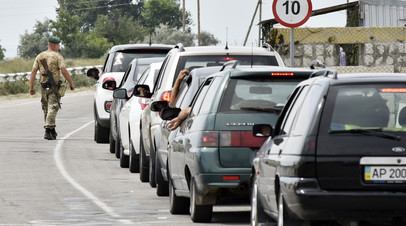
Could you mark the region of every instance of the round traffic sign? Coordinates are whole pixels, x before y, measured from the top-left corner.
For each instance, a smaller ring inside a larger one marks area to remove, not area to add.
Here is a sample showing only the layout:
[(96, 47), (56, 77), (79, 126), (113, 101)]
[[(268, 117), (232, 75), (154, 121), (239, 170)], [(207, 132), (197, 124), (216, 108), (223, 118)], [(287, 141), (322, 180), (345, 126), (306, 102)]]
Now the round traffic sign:
[(293, 28), (298, 27), (302, 25), (310, 18), (312, 11), (312, 5), (311, 0), (274, 0), (272, 7), (273, 13), (277, 21), (284, 26)]

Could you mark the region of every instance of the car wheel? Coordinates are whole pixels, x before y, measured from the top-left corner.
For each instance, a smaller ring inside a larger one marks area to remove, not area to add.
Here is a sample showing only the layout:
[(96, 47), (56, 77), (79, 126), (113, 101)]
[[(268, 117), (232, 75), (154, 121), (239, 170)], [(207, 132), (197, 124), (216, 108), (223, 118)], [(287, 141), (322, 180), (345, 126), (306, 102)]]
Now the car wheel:
[(169, 192), (169, 185), (167, 181), (166, 182), (161, 172), (161, 166), (160, 162), (156, 159), (155, 164), (155, 169), (156, 187), (156, 194), (159, 196), (168, 196)]
[(120, 159), (120, 150), (121, 144), (119, 135), (118, 133), (115, 141), (115, 154), (116, 158)]
[(116, 146), (115, 142), (114, 138), (113, 138), (111, 133), (110, 132), (109, 139), (109, 147), (110, 153), (114, 154), (115, 152), (115, 144)]
[(168, 177), (169, 183), (169, 192), (170, 210), (171, 214), (188, 214), (189, 212), (189, 206), (190, 202), (188, 198), (182, 197), (178, 197), (175, 193), (174, 188), (170, 179)]
[(128, 168), (129, 166), (129, 156), (124, 154), (124, 147), (123, 149), (122, 145), (120, 145), (120, 167), (123, 168)]
[(267, 216), (263, 209), (263, 207), (259, 199), (258, 194), (257, 176), (255, 174), (254, 177), (251, 183), (251, 212), (250, 217), (251, 225), (256, 225), (264, 224), (268, 221)]
[(133, 144), (130, 138), (129, 147), (129, 155), (130, 153), (129, 160), (129, 171), (132, 173), (138, 173), (139, 171), (139, 154), (136, 154), (134, 148)]
[(151, 146), (150, 154), (149, 159), (149, 183), (152, 188), (154, 188), (156, 187), (155, 174), (155, 152)]
[(148, 163), (149, 165), (149, 160), (145, 153), (144, 146), (142, 140), (142, 134), (140, 137), (140, 148), (139, 165), (139, 174), (141, 182), (148, 182), (149, 180), (149, 176), (148, 172), (149, 168)]
[(109, 143), (109, 132), (110, 134), (109, 128), (106, 128), (102, 127), (100, 123), (95, 118), (95, 125), (94, 136), (94, 140), (98, 143)]
[(196, 199), (198, 194), (197, 191), (193, 178), (191, 178), (190, 183), (190, 212), (191, 218), (193, 222), (210, 222), (212, 217), (213, 209), (213, 205), (200, 205), (196, 204)]

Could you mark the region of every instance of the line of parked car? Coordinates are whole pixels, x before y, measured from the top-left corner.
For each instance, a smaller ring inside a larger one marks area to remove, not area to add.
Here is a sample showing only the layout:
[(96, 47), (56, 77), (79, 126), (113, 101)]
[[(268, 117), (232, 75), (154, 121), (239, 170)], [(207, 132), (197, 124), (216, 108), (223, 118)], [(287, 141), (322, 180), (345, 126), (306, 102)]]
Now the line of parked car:
[[(118, 158), (122, 168), (129, 168), (130, 173), (139, 173), (140, 181), (149, 183), (159, 196), (169, 196), (170, 204), (169, 209), (172, 214), (190, 214), (193, 222), (210, 222), (214, 205), (220, 204), (251, 203), (251, 225), (274, 223), (278, 225), (298, 225), (316, 223), (323, 225), (352, 225), (364, 222), (402, 222), (406, 208), (403, 204), (406, 199), (406, 146), (403, 140), (406, 129), (406, 74), (356, 74), (338, 75), (335, 71), (325, 68), (315, 71), (313, 63), (309, 69), (286, 67), (278, 54), (268, 44), (261, 47), (208, 47), (184, 47), (181, 43), (175, 46), (159, 45), (135, 45), (114, 46), (108, 56), (97, 82), (94, 103), (95, 127), (95, 141), (99, 143), (110, 143), (110, 151)], [(88, 72), (88, 76), (96, 74), (93, 69)]]

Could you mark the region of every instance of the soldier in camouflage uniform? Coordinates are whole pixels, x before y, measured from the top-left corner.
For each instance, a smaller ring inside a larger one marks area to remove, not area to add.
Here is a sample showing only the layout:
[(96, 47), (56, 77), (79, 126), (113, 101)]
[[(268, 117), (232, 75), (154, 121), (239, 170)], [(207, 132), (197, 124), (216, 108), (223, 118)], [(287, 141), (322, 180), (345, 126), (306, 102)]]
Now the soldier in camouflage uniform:
[(34, 83), (38, 69), (40, 72), (40, 76), (39, 81), (41, 84), (41, 102), (44, 115), (45, 125), (44, 123), (45, 132), (44, 139), (55, 140), (57, 135), (55, 128), (56, 127), (55, 122), (56, 115), (59, 109), (58, 98), (56, 94), (50, 88), (47, 75), (45, 70), (43, 66), (40, 62), (41, 59), (46, 59), (48, 66), (49, 70), (51, 71), (56, 84), (60, 85), (59, 81), (61, 80), (60, 71), (62, 74), (69, 83), (71, 90), (74, 90), (75, 86), (65, 66), (64, 62), (64, 58), (58, 53), (60, 40), (54, 37), (50, 37), (48, 41), (48, 50), (41, 53), (36, 57), (34, 63), (30, 78), (30, 94), (33, 95), (35, 94)]

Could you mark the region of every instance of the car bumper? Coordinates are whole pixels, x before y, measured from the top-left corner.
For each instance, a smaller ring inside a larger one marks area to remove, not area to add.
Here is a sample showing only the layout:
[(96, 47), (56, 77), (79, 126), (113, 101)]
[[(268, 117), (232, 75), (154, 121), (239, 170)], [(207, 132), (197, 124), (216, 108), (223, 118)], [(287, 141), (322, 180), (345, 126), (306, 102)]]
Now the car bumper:
[(306, 220), (337, 220), (335, 219), (368, 220), (374, 219), (381, 220), (389, 220), (395, 217), (403, 217), (406, 210), (406, 192), (370, 191), (328, 191), (320, 189), (316, 179), (293, 178), (289, 177), (280, 177), (280, 184), (284, 199), (289, 210), (298, 218)]

